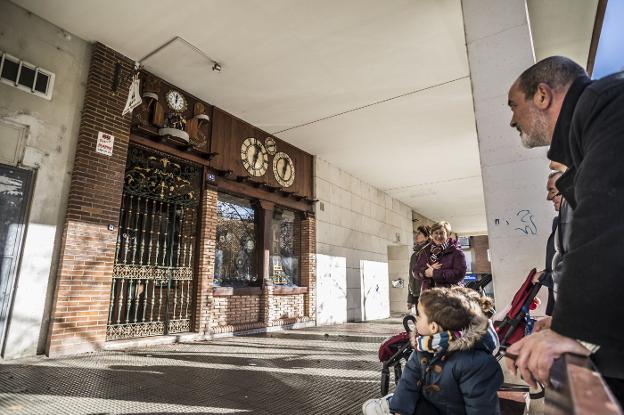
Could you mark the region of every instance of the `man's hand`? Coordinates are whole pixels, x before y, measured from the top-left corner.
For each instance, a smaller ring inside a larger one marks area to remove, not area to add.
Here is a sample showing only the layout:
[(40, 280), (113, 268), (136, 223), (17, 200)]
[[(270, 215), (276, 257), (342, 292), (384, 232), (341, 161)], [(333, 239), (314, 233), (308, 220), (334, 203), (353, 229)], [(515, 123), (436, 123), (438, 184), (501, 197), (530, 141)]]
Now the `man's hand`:
[(548, 316), (534, 323), (533, 332), (535, 333), (546, 329), (550, 329), (552, 322), (552, 316)]
[(506, 350), (510, 354), (518, 355), (515, 362), (508, 357), (505, 363), (507, 368), (515, 374), (518, 369), (523, 379), (532, 387), (536, 387), (538, 381), (545, 385), (550, 386), (549, 377), (550, 369), (555, 359), (560, 357), (564, 353), (570, 353), (587, 356), (591, 353), (576, 340), (558, 334), (550, 329), (546, 329), (530, 335), (522, 339), (511, 346)]

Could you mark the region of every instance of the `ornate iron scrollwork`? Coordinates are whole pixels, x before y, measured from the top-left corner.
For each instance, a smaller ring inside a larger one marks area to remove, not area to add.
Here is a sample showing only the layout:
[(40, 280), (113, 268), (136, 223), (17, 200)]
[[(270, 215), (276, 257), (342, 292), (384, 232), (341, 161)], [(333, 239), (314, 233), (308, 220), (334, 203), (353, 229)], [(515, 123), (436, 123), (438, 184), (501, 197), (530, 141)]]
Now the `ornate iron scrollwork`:
[(192, 316), (194, 253), (197, 228), (197, 209), (201, 187), (201, 168), (176, 161), (162, 154), (150, 152), (141, 148), (130, 147), (119, 224), (119, 231), (111, 291), (107, 333), (107, 340), (159, 335), (190, 330), (190, 320)]
[(151, 154), (137, 147), (132, 147), (128, 156), (128, 166), (133, 166), (126, 171), (124, 190), (126, 194), (154, 198), (167, 203), (175, 203), (182, 206), (197, 205), (199, 194), (198, 190), (200, 186), (198, 172), (200, 168), (195, 166), (179, 163), (163, 155), (157, 155)]

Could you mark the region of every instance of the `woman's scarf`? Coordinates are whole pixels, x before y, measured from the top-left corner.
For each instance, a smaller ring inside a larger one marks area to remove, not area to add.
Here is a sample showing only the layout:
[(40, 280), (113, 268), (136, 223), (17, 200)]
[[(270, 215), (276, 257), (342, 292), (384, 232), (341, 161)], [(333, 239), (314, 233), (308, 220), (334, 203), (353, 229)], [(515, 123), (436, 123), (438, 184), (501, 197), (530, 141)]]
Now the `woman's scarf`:
[(444, 331), (442, 332), (427, 336), (420, 336), (416, 337), (416, 348), (418, 351), (431, 353), (436, 354), (439, 352), (444, 351), (448, 348), (450, 342), (462, 336), (462, 331)]
[(440, 254), (446, 250), (449, 245), (449, 239), (447, 239), (444, 243), (439, 245), (432, 242), (431, 246), (430, 251), (429, 263), (432, 264), (436, 263)]

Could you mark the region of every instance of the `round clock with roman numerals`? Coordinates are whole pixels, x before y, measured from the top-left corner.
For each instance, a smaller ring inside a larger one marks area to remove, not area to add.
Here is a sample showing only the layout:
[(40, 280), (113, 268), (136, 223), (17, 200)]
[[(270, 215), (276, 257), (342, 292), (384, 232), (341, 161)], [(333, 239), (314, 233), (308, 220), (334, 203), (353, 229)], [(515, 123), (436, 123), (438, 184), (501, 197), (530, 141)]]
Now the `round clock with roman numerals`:
[(241, 159), (244, 167), (249, 174), (256, 177), (263, 176), (266, 172), (268, 168), (268, 155), (265, 147), (262, 142), (252, 137), (244, 139), (241, 148)]
[(273, 169), (274, 175), (277, 181), (281, 186), (286, 187), (290, 187), (293, 183), (295, 179), (295, 168), (292, 160), (289, 155), (283, 152), (277, 152), (273, 159)]

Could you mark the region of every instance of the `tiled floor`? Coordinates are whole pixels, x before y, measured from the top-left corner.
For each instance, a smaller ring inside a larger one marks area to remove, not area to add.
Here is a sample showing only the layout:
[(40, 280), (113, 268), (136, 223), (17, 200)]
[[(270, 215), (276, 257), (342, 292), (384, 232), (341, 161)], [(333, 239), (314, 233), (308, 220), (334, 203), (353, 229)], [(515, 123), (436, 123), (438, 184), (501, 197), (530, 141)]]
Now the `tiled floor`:
[(234, 337), (205, 342), (160, 346), (123, 352), (106, 352), (52, 359), (37, 358), (0, 363), (0, 414), (168, 414), (184, 413), (207, 414), (359, 414), (362, 401), (379, 394), (379, 363), (376, 357), (377, 348), (383, 338), (400, 330), (398, 319), (380, 323), (350, 324), (328, 328), (318, 328), (248, 337)]
[(158, 346), (121, 352), (105, 352), (51, 359), (42, 357), (3, 362), (0, 366), (0, 414), (178, 414), (183, 413), (206, 414), (359, 414), (362, 402), (370, 397), (379, 397), (380, 365), (377, 359), (378, 345), (386, 337), (402, 330), (399, 318), (362, 324), (354, 323), (331, 327), (320, 327), (254, 336), (223, 338), (212, 341)]

